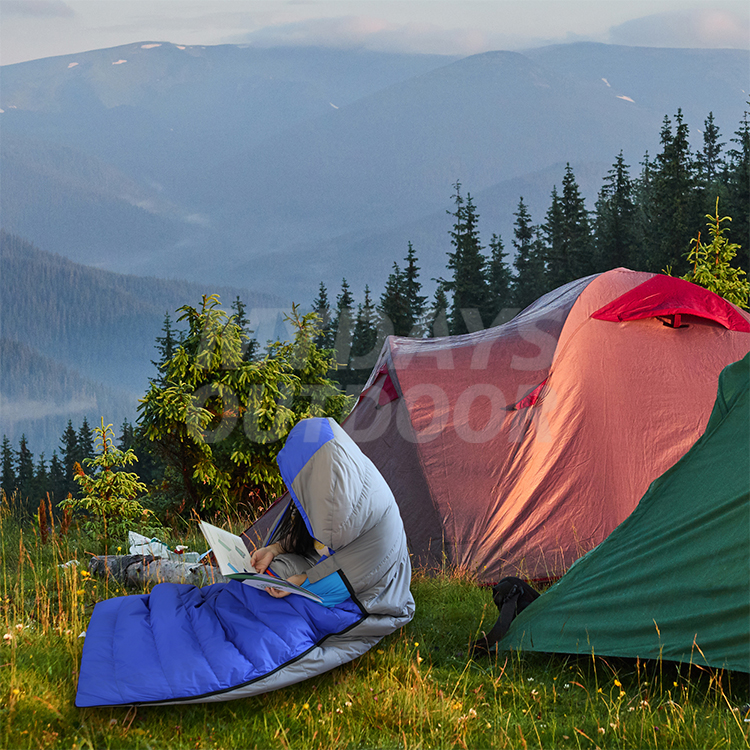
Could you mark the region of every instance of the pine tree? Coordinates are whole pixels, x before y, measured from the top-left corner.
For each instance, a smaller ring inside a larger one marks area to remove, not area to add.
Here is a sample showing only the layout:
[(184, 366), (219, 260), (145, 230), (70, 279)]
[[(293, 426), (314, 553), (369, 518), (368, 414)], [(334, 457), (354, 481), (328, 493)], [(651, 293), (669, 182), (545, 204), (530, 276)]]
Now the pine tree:
[(252, 361), (258, 353), (259, 345), (256, 339), (251, 336), (255, 332), (249, 328), (249, 320), (246, 314), (246, 306), (239, 296), (237, 296), (232, 304), (232, 308), (235, 312), (233, 319), (242, 332), (243, 338), (243, 361), (248, 362)]
[(412, 323), (410, 306), (405, 289), (405, 277), (398, 264), (394, 262), (392, 271), (388, 278), (377, 308), (378, 314), (378, 328), (380, 338), (384, 339), (388, 335), (407, 336), (411, 333)]
[(714, 120), (713, 112), (710, 112), (704, 123), (703, 138), (703, 148), (696, 155), (696, 164), (699, 180), (704, 190), (712, 190), (724, 167), (721, 155), (724, 143), (720, 142), (720, 134), (719, 129)]
[(33, 489), (31, 495), (32, 499), (36, 501), (46, 498), (47, 493), (50, 492), (49, 473), (44, 453), (42, 452), (39, 457), (35, 471), (32, 485)]
[(733, 218), (732, 227), (733, 238), (740, 247), (738, 251), (738, 259), (740, 266), (750, 273), (750, 126), (749, 113), (745, 112), (739, 128), (731, 140), (736, 145), (728, 153), (728, 163), (725, 171), (727, 190), (727, 199), (726, 203), (728, 212)]
[(681, 274), (688, 270), (684, 255), (684, 249), (699, 228), (696, 224), (696, 217), (700, 212), (701, 203), (693, 156), (689, 144), (689, 130), (681, 111), (677, 112), (674, 129), (668, 117), (664, 118), (660, 137), (662, 152), (658, 154), (654, 165), (652, 198), (653, 218), (651, 229), (652, 236), (650, 261), (647, 270), (660, 272), (668, 267)]
[(544, 231), (546, 239), (546, 254), (549, 282), (553, 289), (593, 272), (593, 259), (591, 229), (586, 208), (570, 164), (567, 163), (562, 183), (562, 195), (558, 195), (555, 187), (552, 193), (552, 203), (548, 211)]
[(64, 481), (61, 488), (62, 498), (66, 497), (69, 493), (75, 495), (78, 489), (74, 479), (75, 475), (75, 465), (81, 462), (82, 458), (80, 454), (78, 442), (78, 437), (70, 419), (67, 426), (61, 437), (60, 450), (60, 458), (64, 473)]
[(515, 249), (514, 267), (516, 271), (512, 287), (512, 299), (515, 306), (522, 309), (526, 307), (547, 291), (547, 285), (544, 252), (537, 230), (532, 224), (528, 209), (522, 196), (519, 200), (518, 208), (514, 215), (516, 219), (514, 223), (514, 238), (512, 242)]
[(745, 277), (746, 271), (731, 266), (740, 246), (729, 241), (723, 234), (728, 229), (722, 226), (723, 222), (731, 221), (730, 217), (719, 217), (719, 201), (717, 197), (715, 207), (715, 215), (707, 214), (709, 232), (712, 242), (708, 245), (701, 242), (701, 234), (691, 241), (691, 248), (688, 254), (688, 259), (693, 265), (691, 271), (681, 278), (708, 289), (741, 307), (747, 308), (750, 294), (750, 284)]
[(17, 489), (18, 485), (15, 469), (15, 458), (11, 443), (6, 434), (4, 434), (0, 451), (1, 472), (0, 475), (0, 488), (5, 494), (9, 499)]
[(452, 292), (452, 297), (449, 315), (449, 330), (452, 335), (467, 333), (469, 329), (476, 330), (481, 329), (486, 324), (481, 319), (481, 311), (487, 308), (488, 294), (486, 272), (486, 259), (482, 252), (478, 229), (478, 215), (470, 194), (464, 199), (460, 192), (461, 184), (457, 181), (454, 186), (455, 193), (452, 197), (455, 204), (455, 211), (447, 211), (455, 220), (450, 236), (454, 251), (448, 253), (448, 268), (453, 271), (452, 279), (444, 285), (446, 290)]
[(641, 171), (639, 176), (633, 180), (633, 192), (635, 209), (634, 226), (635, 245), (630, 263), (632, 268), (636, 270), (650, 270), (655, 240), (655, 231), (656, 217), (654, 207), (654, 166), (647, 150), (641, 163)]
[(34, 469), (33, 456), (30, 450), (25, 435), (21, 435), (18, 451), (16, 453), (16, 460), (15, 471), (17, 479), (17, 484), (19, 496), (22, 501), (29, 499), (34, 501), (33, 492)]
[(320, 282), (318, 298), (313, 302), (313, 311), (319, 318), (319, 323), (320, 333), (315, 341), (316, 346), (322, 349), (332, 349), (334, 344), (331, 329), (331, 310), (326, 287), (324, 283)]
[(164, 318), (161, 336), (156, 337), (155, 342), (155, 347), (157, 350), (157, 360), (151, 360), (152, 364), (157, 368), (157, 376), (150, 381), (159, 384), (164, 384), (166, 375), (165, 371), (166, 363), (171, 360), (179, 343), (180, 337), (173, 327), (168, 310)]
[(354, 299), (346, 278), (342, 279), (341, 291), (337, 298), (336, 312), (332, 322), (331, 329), (334, 340), (334, 347), (337, 364), (345, 369), (349, 368), (354, 320)]
[(154, 515), (152, 511), (145, 509), (137, 499), (144, 494), (147, 489), (135, 473), (125, 471), (124, 468), (138, 460), (133, 451), (120, 451), (114, 445), (114, 433), (110, 424), (105, 426), (102, 418), (100, 427), (95, 428), (96, 440), (99, 447), (98, 455), (85, 458), (83, 464), (88, 473), (81, 467), (76, 476), (76, 482), (81, 486), (80, 499), (67, 499), (62, 502), (62, 507), (74, 511), (85, 510), (91, 519), (86, 522), (86, 528), (104, 540), (121, 539), (138, 523), (142, 524), (145, 519)]
[(63, 491), (65, 484), (65, 478), (64, 469), (56, 451), (53, 452), (50, 462), (48, 477), (49, 490), (54, 499), (56, 505), (67, 496)]
[(490, 255), (487, 271), (488, 303), (482, 314), (483, 319), (491, 325), (498, 325), (508, 319), (508, 312), (513, 307), (512, 300), (512, 275), (506, 259), (507, 257), (501, 237), (497, 234), (493, 234), (489, 243)]
[(134, 447), (135, 443), (135, 430), (132, 424), (129, 423), (127, 419), (124, 419), (120, 429), (120, 434), (117, 445), (118, 449), (122, 451), (126, 451)]
[(575, 279), (590, 275), (594, 269), (592, 228), (588, 210), (585, 205), (585, 200), (581, 194), (571, 166), (567, 163), (563, 182), (563, 193), (562, 197), (564, 214), (570, 237), (570, 249), (571, 269)]
[(429, 338), (444, 337), (449, 335), (448, 318), (447, 318), (449, 303), (447, 295), (445, 291), (445, 282), (439, 281), (432, 303), (426, 317), (426, 321), (427, 335)]
[(79, 463), (88, 458), (93, 458), (94, 454), (94, 436), (85, 416), (78, 432), (78, 441)]
[(555, 184), (551, 193), (551, 203), (547, 211), (541, 230), (544, 240), (545, 261), (550, 285), (556, 287), (568, 280), (570, 275), (564, 254), (565, 250), (564, 241), (564, 219), (562, 209), (562, 203)]
[(163, 478), (164, 466), (149, 449), (149, 447), (143, 439), (139, 430), (126, 419), (121, 426), (117, 446), (120, 451), (134, 450), (139, 462), (135, 468), (140, 479), (148, 484), (159, 481)]
[(596, 271), (605, 271), (620, 267), (631, 268), (637, 252), (636, 215), (633, 184), (629, 175), (629, 166), (624, 162), (622, 150), (605, 178), (597, 200), (594, 236), (595, 237)]
[(419, 280), (419, 266), (417, 266), (417, 258), (411, 241), (409, 241), (407, 255), (405, 259), (405, 265), (402, 276), (403, 292), (406, 302), (409, 332), (404, 335), (419, 337), (424, 333), (420, 330), (420, 322), (423, 316), (427, 297), (420, 294), (422, 286)]
[(173, 505), (179, 513), (191, 509), (212, 512), (222, 509), (236, 511), (248, 504), (266, 504), (285, 489), (275, 460), (291, 427), (301, 419), (326, 415), (341, 421), (352, 405), (327, 376), (332, 365), (330, 351), (320, 351), (313, 342), (320, 332), (313, 312), (301, 316), (295, 304), (289, 319), (296, 331), (294, 341), (277, 341), (269, 345), (263, 359), (243, 363), (241, 330), (220, 306), (217, 295), (205, 296), (200, 307), (183, 306), (179, 320), (190, 327), (167, 369), (168, 379), (163, 387), (153, 383), (140, 402), (137, 438), (146, 441), (166, 466), (159, 490), (162, 504)]
[(365, 284), (364, 293), (364, 302), (358, 305), (352, 340), (351, 357), (351, 365), (353, 370), (358, 371), (359, 380), (363, 383), (362, 376), (366, 379), (379, 354), (377, 319), (375, 306), (371, 297), (369, 286)]

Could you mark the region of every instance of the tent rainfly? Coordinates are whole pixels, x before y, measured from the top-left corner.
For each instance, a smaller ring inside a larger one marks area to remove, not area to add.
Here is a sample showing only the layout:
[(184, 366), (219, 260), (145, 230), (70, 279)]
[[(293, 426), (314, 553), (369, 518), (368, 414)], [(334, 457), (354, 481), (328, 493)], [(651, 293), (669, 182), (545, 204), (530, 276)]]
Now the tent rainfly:
[(523, 575), (535, 580), (558, 578), (577, 559), (606, 538), (633, 510), (650, 483), (682, 457), (705, 429), (719, 372), (750, 350), (750, 315), (712, 293), (680, 279), (619, 268), (570, 283), (542, 297), (506, 324), (464, 335), (430, 339), (388, 338), (359, 401), (342, 426), (384, 475), (398, 502), (415, 564), (430, 567), (447, 564), (476, 570), (481, 580), (495, 581), (504, 575)]
[(716, 401), (704, 434), (678, 463), (653, 482), (635, 510), (606, 540), (573, 565), (566, 575), (515, 619), (499, 647), (537, 651), (670, 660), (750, 673), (750, 354), (721, 373)]

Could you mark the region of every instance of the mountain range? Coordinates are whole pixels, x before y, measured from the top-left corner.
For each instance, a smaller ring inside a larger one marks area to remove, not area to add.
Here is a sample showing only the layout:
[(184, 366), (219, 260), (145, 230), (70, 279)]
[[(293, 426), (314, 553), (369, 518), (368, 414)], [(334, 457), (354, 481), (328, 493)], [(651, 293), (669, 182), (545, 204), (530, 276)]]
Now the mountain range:
[[(696, 149), (705, 118), (712, 111), (727, 144), (749, 104), (750, 53), (742, 50), (655, 49), (579, 43), (514, 52), (499, 51), (464, 57), (307, 48), (205, 47), (148, 41), (0, 67), (0, 145), (2, 248), (2, 382), (2, 431), (13, 437), (40, 424), (39, 441), (94, 402), (88, 420), (98, 422), (99, 411), (131, 415), (152, 371), (153, 345), (165, 315), (184, 304), (198, 304), (202, 293), (221, 292), (224, 303), (241, 295), (262, 342), (276, 334), (280, 313), (294, 302), (309, 306), (323, 280), (333, 300), (344, 276), (358, 299), (366, 283), (377, 298), (395, 261), (401, 262), (412, 241), (428, 293), (433, 279), (445, 275), (454, 184), (474, 197), (483, 242), (498, 232), (509, 249), (517, 201), (522, 195), (536, 224), (541, 221), (568, 162), (591, 208), (604, 176), (621, 150), (635, 175), (645, 154), (656, 155), (663, 121), (681, 109)], [(34, 374), (25, 384), (21, 362)]]
[(519, 52), (491, 52), (463, 58), (304, 48), (188, 47), (162, 42), (143, 43), (4, 66), (0, 94), (3, 228), (73, 260), (115, 271), (261, 288), (301, 304), (311, 301), (321, 280), (336, 288), (345, 276), (354, 290), (383, 288), (393, 260), (402, 258), (411, 239), (428, 279), (443, 274), (448, 243), (446, 213), (457, 180), (473, 195), (486, 236), (498, 231), (508, 241), (518, 198), (522, 195), (539, 223), (569, 161), (590, 203), (620, 149), (635, 173), (645, 153), (656, 154), (663, 118), (682, 110), (697, 148), (704, 119), (712, 111), (726, 142), (741, 120), (750, 89), (750, 56), (747, 51), (634, 48), (580, 42)]

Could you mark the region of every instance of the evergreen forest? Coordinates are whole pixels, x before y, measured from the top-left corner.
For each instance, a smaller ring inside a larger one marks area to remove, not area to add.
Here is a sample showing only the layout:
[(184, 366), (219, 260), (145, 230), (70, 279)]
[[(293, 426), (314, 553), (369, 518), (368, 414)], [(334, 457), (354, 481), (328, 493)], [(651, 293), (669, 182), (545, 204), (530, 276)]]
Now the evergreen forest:
[(750, 125), (747, 111), (733, 136), (725, 138), (709, 112), (698, 145), (692, 146), (688, 127), (679, 109), (673, 119), (665, 115), (660, 133), (660, 150), (654, 157), (646, 153), (637, 171), (619, 153), (604, 179), (593, 210), (587, 208), (570, 164), (566, 164), (559, 186), (552, 187), (549, 207), (541, 222), (535, 222), (521, 195), (515, 208), (513, 237), (504, 239), (494, 232), (485, 244), (478, 230), (479, 211), (470, 194), (457, 180), (449, 213), (453, 219), (445, 278), (434, 279), (438, 286), (431, 301), (422, 294), (417, 253), (410, 241), (402, 265), (395, 261), (379, 299), (367, 285), (361, 302), (356, 302), (345, 277), (334, 301), (323, 281), (312, 306), (319, 314), (324, 331), (317, 343), (336, 352), (339, 368), (334, 377), (344, 386), (365, 383), (386, 335), (425, 337), (462, 334), (501, 324), (546, 293), (576, 279), (619, 267), (685, 277), (694, 269), (688, 253), (692, 241), (706, 233), (706, 216), (717, 210), (732, 220), (727, 230), (731, 241), (739, 246), (735, 263), (746, 273), (750, 268)]

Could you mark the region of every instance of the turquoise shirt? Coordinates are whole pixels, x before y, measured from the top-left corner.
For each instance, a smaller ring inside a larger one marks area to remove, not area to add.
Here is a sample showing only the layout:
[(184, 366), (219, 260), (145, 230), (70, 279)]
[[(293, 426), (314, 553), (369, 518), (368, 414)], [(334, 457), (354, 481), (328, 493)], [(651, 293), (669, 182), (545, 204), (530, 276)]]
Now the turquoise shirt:
[(302, 587), (321, 597), (323, 605), (330, 608), (334, 607), (349, 598), (351, 594), (337, 571), (312, 584), (307, 578), (302, 584)]

